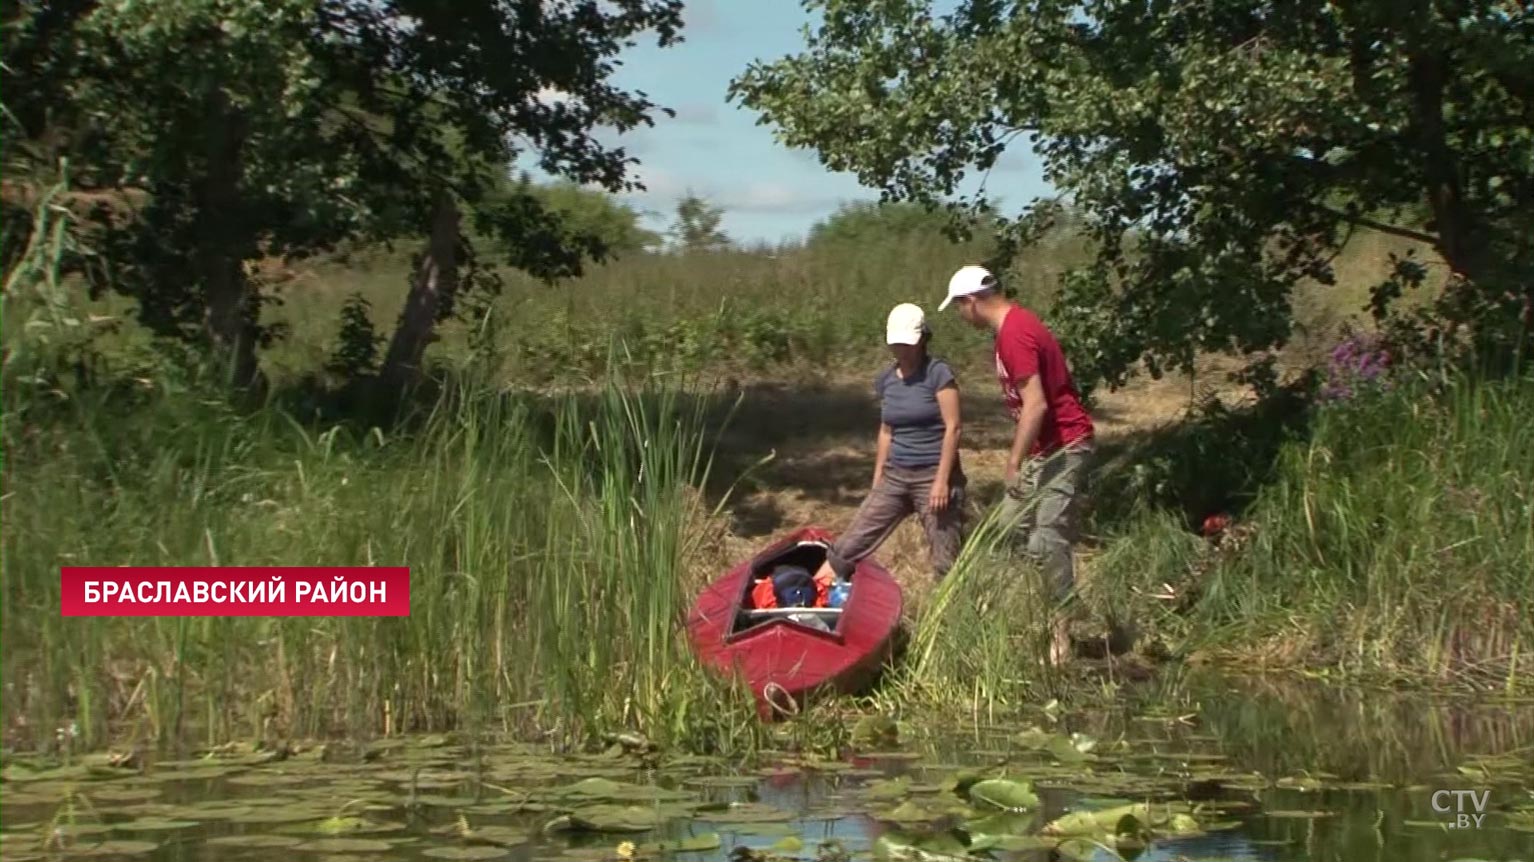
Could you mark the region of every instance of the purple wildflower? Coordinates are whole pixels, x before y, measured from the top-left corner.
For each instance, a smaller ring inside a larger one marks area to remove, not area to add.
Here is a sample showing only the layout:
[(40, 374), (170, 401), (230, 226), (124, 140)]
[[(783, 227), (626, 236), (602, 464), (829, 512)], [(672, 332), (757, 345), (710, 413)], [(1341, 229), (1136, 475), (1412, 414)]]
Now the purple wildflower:
[(1389, 389), (1390, 355), (1382, 340), (1375, 336), (1351, 335), (1340, 342), (1333, 348), (1319, 395), (1323, 401), (1343, 401), (1352, 399), (1364, 391), (1372, 389)]

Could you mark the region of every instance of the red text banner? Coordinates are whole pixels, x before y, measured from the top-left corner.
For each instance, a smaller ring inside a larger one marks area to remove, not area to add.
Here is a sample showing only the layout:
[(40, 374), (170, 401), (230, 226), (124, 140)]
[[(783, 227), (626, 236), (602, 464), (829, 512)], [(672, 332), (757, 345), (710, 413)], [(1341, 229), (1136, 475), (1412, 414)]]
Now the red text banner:
[(65, 567), (61, 569), (61, 612), (63, 616), (409, 616), (409, 567)]

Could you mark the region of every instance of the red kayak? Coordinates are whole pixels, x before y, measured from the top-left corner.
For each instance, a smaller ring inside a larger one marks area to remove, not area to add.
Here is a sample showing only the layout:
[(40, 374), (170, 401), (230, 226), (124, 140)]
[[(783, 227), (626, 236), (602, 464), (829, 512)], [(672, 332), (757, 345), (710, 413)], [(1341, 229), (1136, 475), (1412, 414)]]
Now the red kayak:
[(741, 673), (755, 695), (762, 718), (795, 713), (802, 706), (806, 695), (819, 689), (852, 694), (869, 684), (887, 657), (902, 613), (902, 591), (889, 572), (870, 558), (861, 562), (850, 579), (851, 590), (842, 608), (755, 608), (750, 594), (756, 578), (768, 576), (778, 565), (793, 565), (815, 572), (823, 563), (834, 536), (821, 528), (808, 527), (787, 535), (750, 560), (741, 563), (704, 590), (693, 604), (687, 624), (692, 645), (702, 664), (722, 674)]

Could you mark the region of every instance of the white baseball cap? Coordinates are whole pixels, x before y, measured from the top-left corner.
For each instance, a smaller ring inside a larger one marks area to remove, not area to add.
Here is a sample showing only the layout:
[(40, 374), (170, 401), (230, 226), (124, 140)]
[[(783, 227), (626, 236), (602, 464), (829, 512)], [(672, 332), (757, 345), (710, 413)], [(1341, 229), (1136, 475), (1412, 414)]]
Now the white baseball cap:
[(997, 287), (997, 281), (994, 275), (986, 268), (976, 265), (968, 265), (959, 269), (950, 279), (946, 297), (938, 307), (939, 312), (945, 310), (955, 297), (971, 295)]
[(925, 320), (924, 312), (919, 306), (909, 303), (903, 303), (893, 308), (887, 319), (886, 336), (887, 344), (892, 345), (899, 344), (914, 345), (919, 344), (923, 335), (930, 332)]

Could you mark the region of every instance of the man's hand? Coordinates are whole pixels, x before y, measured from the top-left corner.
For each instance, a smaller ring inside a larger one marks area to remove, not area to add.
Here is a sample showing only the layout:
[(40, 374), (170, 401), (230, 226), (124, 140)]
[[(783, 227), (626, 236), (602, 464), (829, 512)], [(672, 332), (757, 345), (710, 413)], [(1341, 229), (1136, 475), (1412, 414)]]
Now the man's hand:
[(950, 498), (950, 489), (947, 481), (939, 479), (934, 481), (930, 489), (928, 505), (929, 512), (940, 513), (947, 509)]
[(1041, 382), (1038, 375), (1031, 375), (1022, 388), (1022, 404), (1018, 416), (1017, 425), (1005, 475), (1007, 486), (1012, 488), (1024, 460), (1029, 457), (1041, 431), (1048, 408)]

